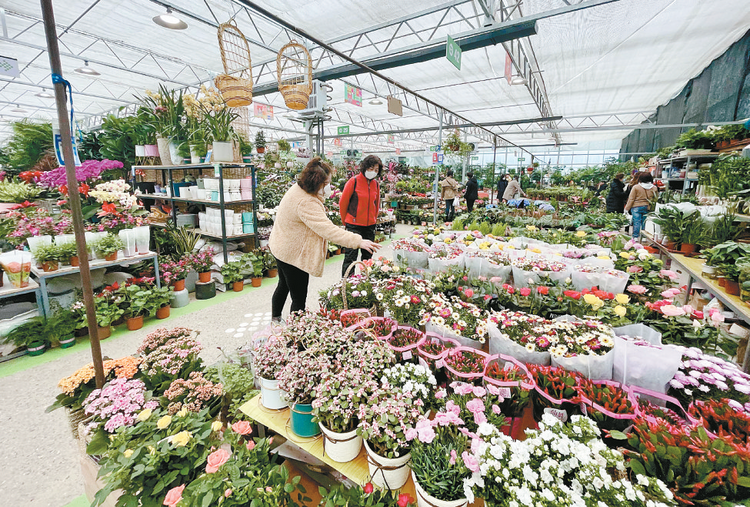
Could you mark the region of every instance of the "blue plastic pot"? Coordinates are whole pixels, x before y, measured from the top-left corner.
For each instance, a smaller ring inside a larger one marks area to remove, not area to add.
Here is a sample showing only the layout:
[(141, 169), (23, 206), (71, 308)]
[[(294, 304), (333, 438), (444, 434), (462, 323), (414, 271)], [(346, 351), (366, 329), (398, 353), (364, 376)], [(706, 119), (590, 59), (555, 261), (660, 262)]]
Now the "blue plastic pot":
[(304, 438), (317, 436), (321, 431), (318, 424), (313, 422), (312, 408), (312, 404), (302, 404), (296, 403), (291, 408), (291, 419), (290, 423), (292, 431), (297, 435)]

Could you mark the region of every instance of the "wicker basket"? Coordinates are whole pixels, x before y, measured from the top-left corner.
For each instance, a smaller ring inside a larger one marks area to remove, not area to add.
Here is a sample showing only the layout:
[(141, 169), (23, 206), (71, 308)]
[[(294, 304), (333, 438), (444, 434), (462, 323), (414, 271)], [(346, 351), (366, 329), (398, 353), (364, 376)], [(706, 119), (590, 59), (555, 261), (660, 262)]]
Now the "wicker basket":
[(220, 25), (218, 31), (218, 37), (220, 50), (225, 73), (216, 77), (214, 81), (215, 86), (220, 92), (224, 100), (229, 107), (237, 107), (250, 105), (252, 101), (253, 82), (252, 77), (252, 68), (249, 45), (243, 34), (232, 20)]
[(277, 57), (277, 70), (278, 88), (284, 99), (287, 107), (294, 110), (302, 110), (307, 108), (310, 95), (313, 89), (312, 78), (312, 60), (307, 48), (293, 40), (281, 48)]

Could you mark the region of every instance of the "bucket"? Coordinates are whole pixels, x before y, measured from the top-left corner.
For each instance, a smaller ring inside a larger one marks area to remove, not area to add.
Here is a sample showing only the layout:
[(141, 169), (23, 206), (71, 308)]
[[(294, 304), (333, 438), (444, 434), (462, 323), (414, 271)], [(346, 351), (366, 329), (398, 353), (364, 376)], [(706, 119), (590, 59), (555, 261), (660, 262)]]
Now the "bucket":
[(323, 440), (324, 452), (331, 460), (341, 463), (349, 462), (357, 457), (362, 447), (362, 437), (358, 435), (356, 429), (346, 433), (337, 433), (328, 429), (319, 422), (319, 426), (323, 434)]
[(410, 470), (408, 463), (411, 457), (411, 452), (397, 458), (387, 458), (376, 454), (369, 446), (367, 441), (364, 441), (364, 445), (367, 452), (367, 458), (369, 473), (375, 486), (391, 490), (395, 490), (400, 488), (405, 485), (409, 477)]
[(271, 380), (260, 377), (261, 385), (261, 402), (264, 407), (271, 410), (279, 410), (287, 407), (289, 405), (280, 396), (281, 391), (278, 387), (278, 380)]
[(295, 403), (291, 408), (290, 421), (291, 430), (297, 435), (301, 437), (313, 437), (321, 433), (319, 426), (313, 422), (312, 405), (310, 404)]

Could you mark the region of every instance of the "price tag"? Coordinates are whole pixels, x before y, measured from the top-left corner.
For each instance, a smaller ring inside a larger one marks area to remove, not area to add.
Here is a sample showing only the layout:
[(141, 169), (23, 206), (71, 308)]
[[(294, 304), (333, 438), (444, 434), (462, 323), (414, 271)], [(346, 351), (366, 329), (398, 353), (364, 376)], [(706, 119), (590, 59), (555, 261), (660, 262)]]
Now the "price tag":
[(499, 396), (505, 399), (507, 399), (511, 397), (511, 392), (510, 388), (499, 388)]
[(550, 408), (545, 408), (543, 413), (550, 414), (558, 419), (562, 422), (567, 422), (568, 416), (567, 417), (567, 412), (565, 410)]
[(437, 368), (443, 368), (445, 364), (443, 360), (437, 360), (435, 366)]
[(513, 369), (515, 365), (511, 362), (506, 362), (503, 369), (507, 371)]
[(583, 415), (586, 416), (588, 415), (587, 409), (587, 405), (585, 403), (581, 402), (580, 406)]
[(218, 163), (214, 165), (214, 177), (220, 177), (221, 171), (220, 166)]
[(404, 360), (409, 360), (413, 358), (411, 351), (406, 351), (404, 352), (403, 352), (402, 356)]

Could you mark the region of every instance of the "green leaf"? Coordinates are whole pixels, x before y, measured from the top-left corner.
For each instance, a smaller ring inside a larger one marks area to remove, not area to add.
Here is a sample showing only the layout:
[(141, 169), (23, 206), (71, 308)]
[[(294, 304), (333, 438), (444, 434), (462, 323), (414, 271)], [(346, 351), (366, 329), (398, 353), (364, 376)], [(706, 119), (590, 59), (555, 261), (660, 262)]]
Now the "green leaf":
[(209, 490), (206, 495), (203, 499), (202, 504), (203, 507), (209, 507), (213, 499), (214, 494), (213, 491)]
[(738, 477), (737, 485), (747, 488), (750, 488), (750, 477), (746, 476), (740, 476), (742, 477)]
[(109, 440), (108, 435), (103, 429), (99, 429), (94, 435), (91, 441), (87, 446), (86, 450), (87, 454), (92, 455), (100, 455), (106, 452), (109, 444)]
[(634, 459), (632, 459), (629, 463), (629, 465), (632, 471), (637, 475), (647, 475), (645, 469), (640, 461), (638, 461)]
[(618, 430), (611, 430), (609, 433), (610, 437), (616, 440), (626, 440), (628, 439), (628, 435)]
[(294, 490), (294, 486), (291, 484), (288, 483), (284, 485), (284, 491), (287, 493), (292, 493)]

